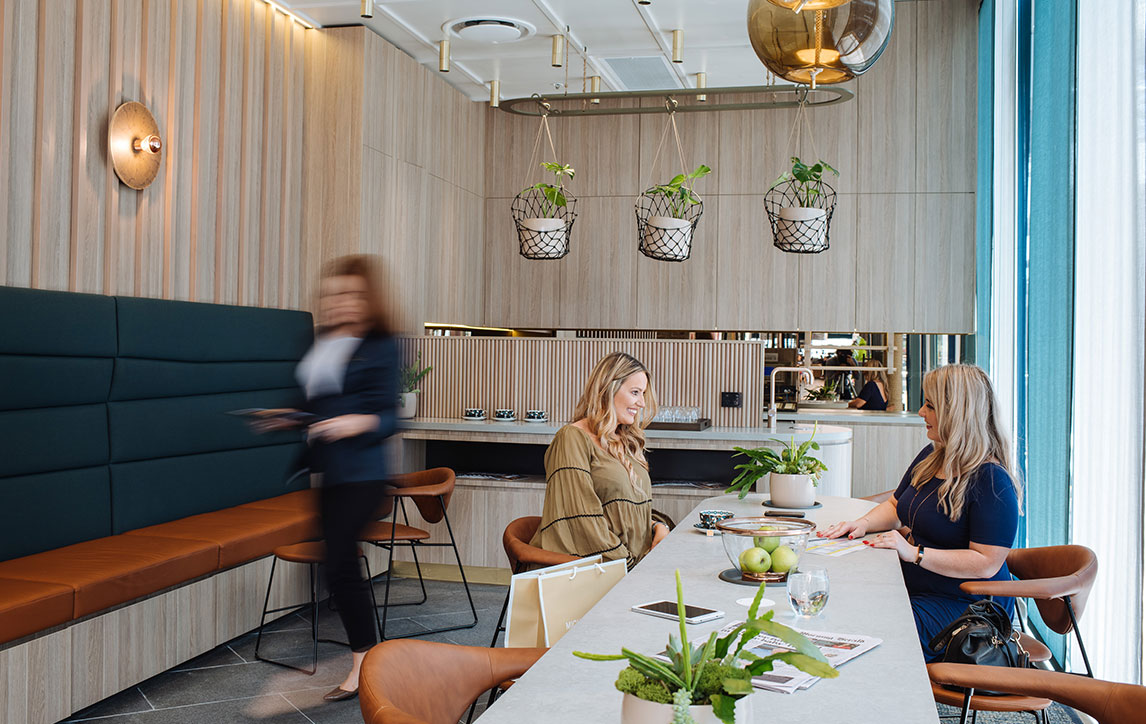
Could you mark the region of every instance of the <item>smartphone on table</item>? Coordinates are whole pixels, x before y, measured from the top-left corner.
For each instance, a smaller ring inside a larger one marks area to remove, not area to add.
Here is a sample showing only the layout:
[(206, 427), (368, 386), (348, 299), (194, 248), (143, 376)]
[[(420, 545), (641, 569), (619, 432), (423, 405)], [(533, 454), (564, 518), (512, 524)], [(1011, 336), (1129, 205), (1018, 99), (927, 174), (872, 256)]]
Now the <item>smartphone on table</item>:
[[(678, 605), (675, 601), (665, 600), (657, 601), (634, 605), (631, 611), (673, 620), (679, 620)], [(722, 618), (725, 614), (721, 611), (709, 608), (694, 606), (685, 604), (685, 622), (689, 624), (701, 623)]]

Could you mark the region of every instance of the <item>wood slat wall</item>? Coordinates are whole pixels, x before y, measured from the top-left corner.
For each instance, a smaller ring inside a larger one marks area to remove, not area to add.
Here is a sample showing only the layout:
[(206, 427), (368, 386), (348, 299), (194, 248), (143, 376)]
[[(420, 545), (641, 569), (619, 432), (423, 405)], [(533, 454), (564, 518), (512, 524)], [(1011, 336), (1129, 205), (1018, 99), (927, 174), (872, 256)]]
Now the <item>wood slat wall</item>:
[[(622, 351), (633, 355), (649, 368), (660, 405), (700, 406), (702, 416), (710, 417), (716, 426), (751, 426), (759, 423), (765, 402), (761, 395), (762, 345), (741, 341), (554, 339), (470, 337), (420, 337), (403, 339), (403, 356), (410, 361), (420, 352), (423, 364), (434, 368), (420, 384), (419, 417), (460, 418), (465, 407), (483, 407), (491, 417), (496, 408), (514, 408), (521, 419), (527, 409), (545, 409), (553, 422), (568, 422), (594, 364), (609, 352)], [(742, 408), (720, 408), (721, 391), (739, 391), (744, 395)]]
[[(6, 237), (0, 248), (0, 283), (7, 285), (212, 302), (296, 308), (307, 301), (300, 288), (304, 82), (304, 46), (307, 30), (259, 0), (2, 0), (0, 13), (0, 222)], [(128, 99), (145, 103), (155, 116), (164, 142), (163, 163), (154, 184), (140, 193), (119, 183), (107, 159), (107, 125), (113, 110)]]

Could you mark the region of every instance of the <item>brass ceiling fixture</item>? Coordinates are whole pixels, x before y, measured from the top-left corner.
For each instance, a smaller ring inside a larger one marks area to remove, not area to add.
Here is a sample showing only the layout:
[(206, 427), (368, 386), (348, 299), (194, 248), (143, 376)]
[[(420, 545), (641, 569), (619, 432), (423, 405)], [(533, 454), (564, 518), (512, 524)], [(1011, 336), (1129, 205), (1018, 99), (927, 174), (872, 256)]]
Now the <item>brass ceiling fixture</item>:
[(116, 174), (125, 185), (137, 190), (143, 190), (155, 179), (162, 161), (162, 142), (159, 136), (159, 128), (153, 116), (145, 106), (132, 100), (123, 104), (116, 109), (109, 124), (109, 154)]
[(894, 0), (851, 0), (845, 4), (825, 9), (812, 9), (813, 3), (830, 2), (835, 0), (809, 0), (801, 12), (793, 12), (800, 2), (782, 6), (776, 0), (751, 0), (748, 7), (747, 22), (749, 38), (758, 57), (771, 72), (788, 81), (812, 86), (844, 82), (864, 73), (874, 64), (887, 46), (894, 23)]
[(672, 40), (672, 63), (683, 63), (683, 29), (674, 29), (671, 34)]
[[(830, 105), (850, 100), (855, 96), (847, 88), (831, 86), (810, 90), (805, 86), (785, 85), (712, 88), (707, 87), (644, 91), (621, 91), (593, 93), (541, 95), (506, 99), (499, 105), (503, 111), (519, 115), (534, 116), (549, 115), (555, 117), (615, 115), (639, 115), (665, 113), (663, 105), (620, 104), (615, 101), (648, 98), (660, 98), (670, 102), (675, 99), (713, 95), (717, 97), (704, 103), (675, 106), (677, 113), (736, 111), (766, 109), (794, 108), (804, 104), (811, 106)], [(730, 102), (721, 102), (721, 97), (738, 96)], [(594, 99), (604, 101), (597, 105), (590, 105)]]
[(374, 4), (373, 0), (361, 0), (360, 7), (360, 17), (365, 18), (372, 18), (374, 13)]
[(450, 41), (447, 39), (440, 41), (439, 48), (439, 72), (449, 72), (450, 70), (451, 53), (450, 48)]

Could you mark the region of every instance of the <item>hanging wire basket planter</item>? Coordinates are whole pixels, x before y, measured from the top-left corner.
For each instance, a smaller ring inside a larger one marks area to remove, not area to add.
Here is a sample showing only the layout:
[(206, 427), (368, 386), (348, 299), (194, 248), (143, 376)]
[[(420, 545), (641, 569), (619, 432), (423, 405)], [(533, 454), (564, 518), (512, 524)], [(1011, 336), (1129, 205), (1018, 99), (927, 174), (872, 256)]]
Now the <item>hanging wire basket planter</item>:
[(577, 216), (575, 211), (576, 199), (570, 192), (564, 190), (565, 205), (545, 213), (554, 206), (540, 190), (530, 189), (518, 194), (510, 205), (519, 240), (519, 251), (522, 257), (533, 260), (547, 260), (560, 259), (569, 254), (571, 231)]
[(836, 193), (830, 185), (821, 181), (812, 186), (815, 192), (810, 201), (806, 198), (807, 187), (796, 180), (788, 180), (772, 186), (764, 196), (764, 205), (772, 230), (775, 247), (787, 252), (808, 254), (824, 252), (830, 245), (829, 229), (836, 202)]
[(668, 200), (661, 194), (651, 194), (646, 191), (639, 196), (635, 208), (639, 241), (639, 250), (646, 257), (661, 261), (682, 262), (688, 259), (691, 253), (693, 235), (703, 211), (703, 202), (688, 205), (687, 210), (680, 214), (681, 218), (674, 216)]
[(538, 100), (541, 111), (541, 121), (529, 163), (527, 173), (532, 172), (543, 134), (547, 139), (554, 161), (541, 163), (541, 166), (554, 173), (556, 184), (542, 182), (526, 188), (516, 195), (511, 204), (511, 210), (519, 240), (519, 252), (523, 258), (534, 260), (553, 260), (563, 258), (569, 254), (571, 231), (576, 218), (576, 198), (566, 189), (561, 181), (563, 176), (573, 179), (575, 169), (556, 161), (557, 156), (547, 119), (550, 108), (548, 103)]
[(694, 233), (703, 212), (703, 202), (693, 191), (692, 182), (712, 171), (702, 164), (690, 174), (685, 164), (682, 145), (675, 120), (677, 101), (670, 98), (665, 102), (669, 117), (651, 166), (654, 171), (669, 130), (673, 133), (682, 171), (667, 184), (654, 185), (638, 196), (635, 206), (639, 250), (644, 256), (659, 261), (682, 262), (690, 258)]

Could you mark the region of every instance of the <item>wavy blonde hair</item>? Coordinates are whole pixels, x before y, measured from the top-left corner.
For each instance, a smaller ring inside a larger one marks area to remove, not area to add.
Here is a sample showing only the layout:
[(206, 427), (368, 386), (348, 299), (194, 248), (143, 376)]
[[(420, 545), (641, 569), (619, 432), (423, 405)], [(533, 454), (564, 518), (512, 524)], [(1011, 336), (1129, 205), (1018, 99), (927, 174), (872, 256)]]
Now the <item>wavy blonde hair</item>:
[(985, 371), (975, 365), (953, 364), (934, 369), (923, 377), (925, 404), (930, 403), (936, 412), (936, 427), (939, 441), (933, 443), (933, 451), (914, 469), (911, 485), (917, 489), (937, 475), (944, 479), (938, 490), (939, 507), (951, 521), (957, 521), (963, 512), (970, 484), (980, 466), (990, 462), (997, 463), (1006, 471), (1014, 487), (1021, 512), (1023, 497), (1022, 485), (1015, 468), (1009, 440), (998, 417), (998, 404), (990, 380)]
[(870, 359), (864, 364), (865, 368), (880, 368), (878, 369), (864, 369), (863, 374), (863, 379), (865, 384), (870, 381), (875, 380), (881, 385), (885, 394), (888, 394), (889, 387), (888, 378), (881, 362), (874, 359)]
[[(647, 470), (648, 464), (645, 455), (645, 440), (644, 429), (656, 414), (657, 404), (651, 375), (641, 362), (629, 354), (616, 352), (603, 357), (596, 365), (590, 375), (585, 388), (574, 410), (574, 420), (586, 419), (590, 429), (598, 438), (603, 449), (622, 464), (628, 473), (631, 481), (635, 481), (635, 474), (629, 458), (634, 459)], [(633, 425), (619, 424), (613, 401), (625, 379), (638, 372), (644, 373), (648, 381), (644, 394), (645, 408)]]

